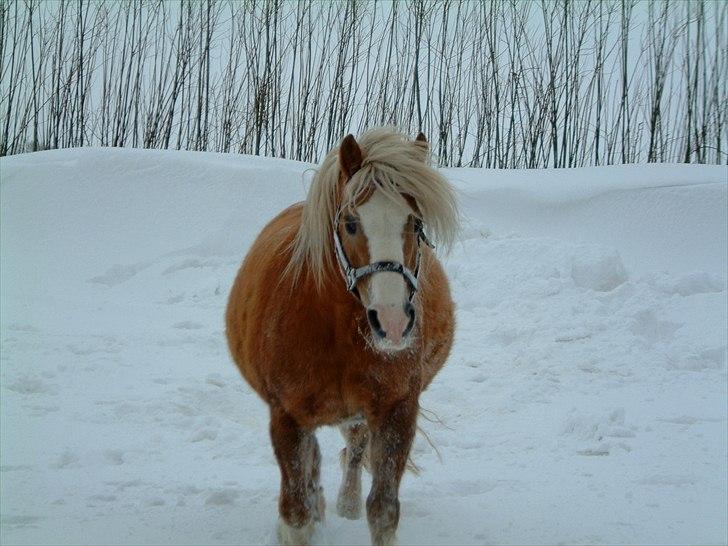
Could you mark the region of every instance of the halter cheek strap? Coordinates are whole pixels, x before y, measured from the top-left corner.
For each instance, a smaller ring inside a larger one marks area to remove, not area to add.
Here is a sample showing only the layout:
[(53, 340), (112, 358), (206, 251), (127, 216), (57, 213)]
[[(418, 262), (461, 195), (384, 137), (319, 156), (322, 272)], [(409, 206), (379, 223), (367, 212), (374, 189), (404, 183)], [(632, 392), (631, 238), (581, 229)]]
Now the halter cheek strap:
[(359, 279), (380, 272), (393, 272), (402, 275), (410, 289), (409, 301), (411, 301), (418, 289), (418, 278), (421, 254), (420, 240), (432, 248), (434, 247), (424, 234), (422, 224), (418, 221), (416, 225), (417, 237), (417, 247), (415, 267), (414, 272), (400, 262), (392, 261), (381, 261), (372, 263), (356, 268), (352, 267), (343, 248), (338, 232), (341, 210), (336, 215), (334, 225), (333, 234), (336, 257), (346, 283), (347, 290), (360, 299), (356, 285)]

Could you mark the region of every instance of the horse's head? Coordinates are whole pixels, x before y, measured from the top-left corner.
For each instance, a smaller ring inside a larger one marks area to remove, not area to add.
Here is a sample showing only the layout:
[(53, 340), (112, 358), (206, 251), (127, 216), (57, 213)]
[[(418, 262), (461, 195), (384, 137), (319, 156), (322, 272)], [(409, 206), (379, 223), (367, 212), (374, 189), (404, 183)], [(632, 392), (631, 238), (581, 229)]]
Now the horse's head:
[(389, 127), (368, 130), (358, 140), (349, 134), (339, 146), (329, 152), (315, 175), (303, 209), (301, 225), (293, 241), (288, 268), (295, 282), (303, 272), (315, 283), (321, 298), (326, 296), (325, 287), (333, 288), (327, 281), (338, 269), (343, 273), (346, 287), (362, 304), (368, 320), (375, 348), (384, 351), (395, 351), (407, 348), (418, 326), (416, 293), (422, 277), (426, 276), (429, 260), (423, 259), (419, 268), (424, 246), (429, 243), (424, 230), (446, 249), (451, 245), (458, 231), (458, 214), (454, 191), (441, 173), (428, 164), (429, 147), (422, 133), (414, 140)]
[[(376, 173), (369, 173), (372, 177), (370, 182), (349, 192), (347, 186), (365, 162), (361, 149), (353, 136), (349, 135), (343, 141), (339, 151), (339, 163), (341, 174), (341, 204), (334, 223), (336, 253), (339, 264), (344, 272), (349, 290), (358, 297), (364, 307), (376, 348), (389, 352), (407, 348), (416, 322), (416, 313), (413, 301), (418, 285), (421, 245), (428, 240), (424, 237), (422, 215), (414, 198), (405, 192), (396, 191), (377, 180)], [(427, 141), (421, 133), (412, 144), (414, 155), (419, 154), (424, 162), (427, 155)]]

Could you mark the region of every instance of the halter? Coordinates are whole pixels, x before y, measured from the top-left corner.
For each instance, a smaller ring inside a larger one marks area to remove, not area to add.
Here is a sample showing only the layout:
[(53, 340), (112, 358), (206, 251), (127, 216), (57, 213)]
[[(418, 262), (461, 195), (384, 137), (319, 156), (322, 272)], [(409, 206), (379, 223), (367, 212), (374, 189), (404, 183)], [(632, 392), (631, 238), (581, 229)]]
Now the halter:
[(429, 247), (434, 249), (434, 246), (425, 235), (422, 223), (418, 218), (415, 224), (415, 229), (417, 236), (417, 249), (415, 267), (413, 272), (402, 263), (394, 261), (379, 261), (356, 268), (352, 267), (343, 248), (339, 235), (339, 223), (342, 209), (338, 210), (335, 219), (333, 233), (335, 252), (339, 266), (346, 283), (347, 290), (360, 300), (360, 296), (356, 285), (359, 279), (380, 272), (393, 272), (402, 275), (410, 289), (409, 301), (411, 302), (418, 289), (418, 278), (421, 254), (420, 241), (424, 242)]

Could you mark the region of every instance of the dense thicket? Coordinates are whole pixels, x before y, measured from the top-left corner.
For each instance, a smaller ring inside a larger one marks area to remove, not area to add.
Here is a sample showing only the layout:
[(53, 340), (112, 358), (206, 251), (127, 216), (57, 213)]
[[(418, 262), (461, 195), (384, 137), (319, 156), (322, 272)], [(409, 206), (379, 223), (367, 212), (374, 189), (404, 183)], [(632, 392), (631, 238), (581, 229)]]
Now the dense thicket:
[(728, 159), (726, 128), (728, 112), (728, 2), (663, 0), (654, 2), (582, 0), (505, 1), (411, 0), (406, 2), (283, 0), (122, 0), (0, 0), (0, 155), (71, 146), (121, 146), (238, 152), (317, 161), (343, 134), (386, 123), (429, 135), (441, 165), (503, 167), (560, 167), (645, 161), (725, 163)]

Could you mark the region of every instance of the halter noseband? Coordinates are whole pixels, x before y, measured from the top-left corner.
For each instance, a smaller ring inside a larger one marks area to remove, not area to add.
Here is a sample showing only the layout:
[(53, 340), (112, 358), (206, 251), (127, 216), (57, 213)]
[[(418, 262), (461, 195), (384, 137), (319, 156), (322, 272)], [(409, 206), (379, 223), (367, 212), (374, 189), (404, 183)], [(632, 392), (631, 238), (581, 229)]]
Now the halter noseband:
[(417, 220), (415, 226), (417, 238), (417, 249), (414, 272), (401, 263), (394, 261), (379, 261), (356, 268), (351, 266), (345, 252), (339, 236), (339, 222), (342, 210), (340, 208), (336, 215), (333, 228), (334, 247), (338, 263), (345, 280), (347, 289), (358, 299), (360, 299), (356, 285), (359, 279), (380, 272), (393, 272), (402, 275), (410, 289), (409, 301), (411, 302), (418, 289), (418, 278), (421, 254), (420, 245), (421, 241), (431, 248), (435, 247), (425, 235), (421, 220)]

